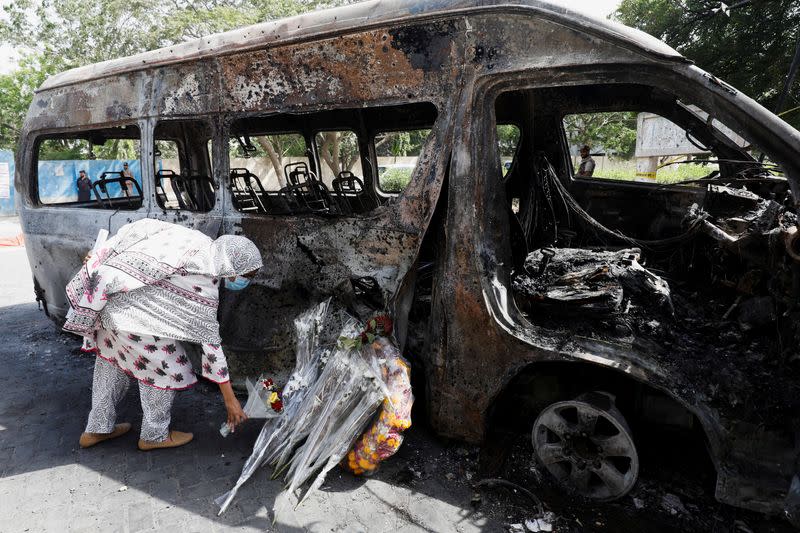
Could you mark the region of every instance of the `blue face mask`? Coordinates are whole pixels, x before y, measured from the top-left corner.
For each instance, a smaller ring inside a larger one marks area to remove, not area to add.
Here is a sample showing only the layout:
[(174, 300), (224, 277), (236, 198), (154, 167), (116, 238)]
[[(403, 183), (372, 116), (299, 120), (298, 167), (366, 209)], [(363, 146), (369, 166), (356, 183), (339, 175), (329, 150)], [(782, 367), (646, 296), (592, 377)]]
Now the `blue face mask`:
[(242, 276), (236, 276), (233, 281), (227, 278), (225, 280), (225, 286), (228, 290), (237, 291), (241, 290), (247, 287), (250, 283), (250, 279)]

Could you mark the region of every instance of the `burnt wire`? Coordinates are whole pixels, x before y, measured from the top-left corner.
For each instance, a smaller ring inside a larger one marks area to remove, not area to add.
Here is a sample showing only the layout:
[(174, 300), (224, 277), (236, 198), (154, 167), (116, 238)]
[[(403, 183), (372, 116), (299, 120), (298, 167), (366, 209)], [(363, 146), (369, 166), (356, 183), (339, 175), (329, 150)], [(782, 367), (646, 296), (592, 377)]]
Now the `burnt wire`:
[(703, 218), (698, 218), (692, 222), (686, 232), (679, 235), (667, 238), (654, 240), (638, 239), (628, 236), (621, 232), (607, 227), (598, 221), (585, 211), (570, 193), (559, 179), (553, 167), (545, 155), (539, 154), (537, 158), (537, 167), (542, 183), (550, 183), (548, 189), (556, 192), (567, 209), (567, 213), (572, 212), (587, 225), (599, 234), (605, 235), (632, 245), (649, 248), (679, 244), (693, 238), (700, 229)]

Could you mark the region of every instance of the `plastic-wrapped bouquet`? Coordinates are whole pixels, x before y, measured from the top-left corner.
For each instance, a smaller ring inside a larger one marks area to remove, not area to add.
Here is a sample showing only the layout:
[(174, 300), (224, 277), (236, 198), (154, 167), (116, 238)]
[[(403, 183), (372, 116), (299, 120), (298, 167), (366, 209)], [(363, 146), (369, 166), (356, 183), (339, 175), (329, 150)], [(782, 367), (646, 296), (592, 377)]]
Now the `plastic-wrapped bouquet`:
[[(350, 458), (344, 460), (354, 443), (359, 440), (353, 460), (362, 474), (374, 470), (379, 461), (395, 452), (400, 443), (399, 432), (410, 425), (410, 411), (413, 400), (408, 379), (408, 366), (388, 337), (391, 333), (391, 320), (385, 315), (371, 319), (365, 328), (343, 311), (333, 309), (328, 300), (300, 315), (295, 321), (297, 336), (296, 367), (283, 390), (283, 411), (281, 415), (267, 420), (233, 489), (216, 500), (223, 514), (241, 485), (265, 462), (274, 468), (274, 477), (283, 477), (287, 483), (287, 491), (292, 495), (303, 483), (314, 478), (297, 505), (323, 482), (328, 471), (341, 462), (347, 467), (351, 462)], [(383, 406), (385, 414), (378, 417), (378, 426), (359, 439)], [(378, 454), (372, 455), (372, 442), (381, 444)]]
[[(283, 409), (283, 405), (281, 396), (273, 382), (273, 380), (262, 374), (254, 383), (247, 378), (245, 382), (248, 393), (248, 397), (243, 409), (248, 418), (259, 419), (265, 419), (279, 417)], [(230, 434), (231, 430), (226, 421), (220, 426), (220, 433), (224, 438)]]

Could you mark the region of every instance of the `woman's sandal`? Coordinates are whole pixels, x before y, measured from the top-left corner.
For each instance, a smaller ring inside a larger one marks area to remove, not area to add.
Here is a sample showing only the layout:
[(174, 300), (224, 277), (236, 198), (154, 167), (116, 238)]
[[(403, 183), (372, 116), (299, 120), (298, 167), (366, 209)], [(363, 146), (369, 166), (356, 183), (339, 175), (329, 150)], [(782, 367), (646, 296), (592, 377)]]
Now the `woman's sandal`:
[(144, 451), (162, 448), (170, 448), (182, 446), (190, 442), (193, 438), (193, 434), (188, 432), (182, 432), (174, 430), (170, 430), (167, 439), (159, 442), (147, 441), (140, 439), (138, 442), (138, 449)]
[(109, 433), (92, 433), (84, 432), (79, 439), (79, 444), (81, 448), (88, 448), (106, 440), (112, 439), (120, 436), (128, 432), (131, 428), (131, 423), (119, 423), (121, 424), (116, 424), (114, 430)]

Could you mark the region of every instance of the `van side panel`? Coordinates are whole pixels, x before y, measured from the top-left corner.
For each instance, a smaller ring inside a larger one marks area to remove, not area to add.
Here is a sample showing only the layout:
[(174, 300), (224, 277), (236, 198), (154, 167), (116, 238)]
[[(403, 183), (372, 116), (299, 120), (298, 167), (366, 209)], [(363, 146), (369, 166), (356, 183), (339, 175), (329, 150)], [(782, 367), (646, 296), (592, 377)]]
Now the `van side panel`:
[(438, 109), (438, 118), (410, 183), (401, 195), (369, 213), (331, 218), (310, 215), (268, 216), (226, 211), (224, 232), (242, 234), (253, 240), (263, 252), (266, 269), (246, 295), (224, 294), (220, 315), (227, 348), (234, 355), (242, 375), (267, 368), (276, 372), (288, 371), (293, 365), (293, 318), (312, 302), (336, 294), (346, 300), (353, 297), (353, 281), (366, 278), (375, 282), (384, 306), (391, 310), (396, 293), (415, 262), (423, 236), (436, 205), (447, 170), (455, 118), (461, 112), (456, 103), (463, 50), (463, 20), (367, 32), (258, 52), (219, 58), (223, 89), (222, 109), (231, 113), (244, 111), (279, 113), (347, 107), (373, 107), (423, 101), (434, 103)]

